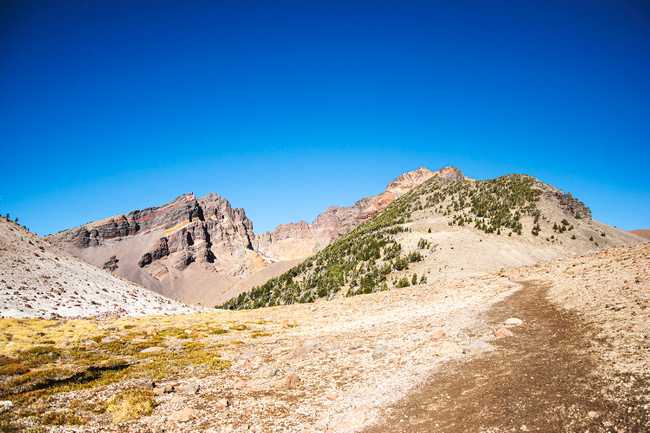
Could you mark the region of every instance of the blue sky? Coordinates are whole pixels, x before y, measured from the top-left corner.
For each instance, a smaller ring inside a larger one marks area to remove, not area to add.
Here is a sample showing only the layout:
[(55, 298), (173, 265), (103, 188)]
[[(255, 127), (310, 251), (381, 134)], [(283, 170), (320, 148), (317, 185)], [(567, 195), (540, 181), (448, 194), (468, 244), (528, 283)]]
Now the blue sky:
[(310, 2), (195, 1), (73, 1), (4, 1), (0, 7), (0, 168), (6, 180), (0, 184), (0, 212), (19, 216), (32, 230), (45, 234), (110, 215), (165, 202), (184, 192), (218, 192), (238, 207), (244, 207), (259, 232), (282, 222), (313, 218), (329, 204), (349, 204), (361, 197), (378, 192), (397, 174), (421, 166), (456, 165), (470, 177), (486, 178), (514, 172), (531, 174), (573, 193), (589, 205), (597, 219), (626, 229), (650, 226), (650, 9), (644, 1), (506, 1)]

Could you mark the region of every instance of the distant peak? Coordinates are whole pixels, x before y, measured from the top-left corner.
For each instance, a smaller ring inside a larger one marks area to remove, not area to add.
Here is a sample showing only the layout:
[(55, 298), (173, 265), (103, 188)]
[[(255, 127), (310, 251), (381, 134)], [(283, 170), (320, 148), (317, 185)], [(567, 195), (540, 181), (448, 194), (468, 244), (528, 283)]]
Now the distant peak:
[(433, 177), (440, 177), (450, 179), (461, 179), (464, 177), (461, 171), (455, 167), (451, 166), (446, 166), (434, 171), (424, 166), (422, 166), (414, 170), (405, 172), (396, 178), (387, 186), (386, 191), (397, 193), (399, 195), (410, 190), (415, 187), (423, 183)]

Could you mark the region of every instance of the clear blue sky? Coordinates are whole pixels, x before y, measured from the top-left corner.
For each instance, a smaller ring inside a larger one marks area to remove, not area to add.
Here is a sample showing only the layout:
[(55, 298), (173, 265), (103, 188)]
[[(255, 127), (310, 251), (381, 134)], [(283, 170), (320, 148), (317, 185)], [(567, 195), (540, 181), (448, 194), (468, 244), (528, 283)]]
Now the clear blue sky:
[(19, 216), (32, 230), (45, 234), (109, 215), (163, 203), (184, 192), (217, 192), (248, 212), (258, 232), (280, 223), (301, 219), (311, 220), (329, 204), (349, 204), (360, 197), (381, 191), (390, 178), (419, 166), (457, 165), (470, 177), (485, 178), (515, 172), (529, 173), (573, 193), (592, 207), (596, 219), (625, 228), (650, 227), (650, 8), (647, 1), (398, 1), (392, 2), (316, 1), (51, 1), (7, 0), (0, 2), (0, 167), (5, 181), (0, 184), (0, 212)]

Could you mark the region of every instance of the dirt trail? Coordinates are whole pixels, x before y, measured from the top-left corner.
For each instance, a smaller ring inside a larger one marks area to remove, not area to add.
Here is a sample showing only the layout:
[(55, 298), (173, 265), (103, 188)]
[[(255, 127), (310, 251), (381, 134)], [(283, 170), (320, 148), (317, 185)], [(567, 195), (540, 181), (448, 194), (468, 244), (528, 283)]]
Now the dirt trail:
[(467, 362), (450, 363), (414, 393), (387, 410), (381, 423), (367, 430), (366, 433), (425, 432), (458, 433), (480, 432), (485, 433), (530, 431), (545, 432), (647, 432), (650, 424), (645, 410), (636, 402), (635, 387), (621, 391), (594, 374), (596, 358), (592, 355), (594, 330), (573, 313), (560, 309), (546, 299), (547, 285), (538, 281), (522, 282), (522, 289), (493, 308), (488, 315), (488, 321), (496, 326), (509, 317), (518, 317), (525, 321), (524, 325), (512, 329), (516, 336), (497, 340), (495, 344), (497, 350)]

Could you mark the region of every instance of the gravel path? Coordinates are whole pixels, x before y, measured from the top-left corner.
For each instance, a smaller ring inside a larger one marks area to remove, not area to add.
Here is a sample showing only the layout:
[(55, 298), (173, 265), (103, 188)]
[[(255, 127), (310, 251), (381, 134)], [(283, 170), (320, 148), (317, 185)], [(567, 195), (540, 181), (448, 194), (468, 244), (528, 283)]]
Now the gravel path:
[(411, 395), (385, 411), (383, 421), (365, 432), (367, 433), (400, 432), (446, 432), (450, 433), (535, 431), (540, 432), (650, 432), (648, 406), (641, 401), (647, 394), (648, 381), (641, 376), (618, 382), (635, 384), (612, 390), (611, 383), (595, 373), (598, 360), (591, 349), (591, 342), (596, 330), (582, 320), (575, 313), (559, 308), (547, 299), (548, 283), (540, 281), (523, 282), (523, 289), (493, 307), (488, 314), (488, 320), (497, 326), (512, 317), (524, 319), (524, 324), (509, 329), (514, 335), (496, 340), (497, 350), (465, 362), (451, 362)]

